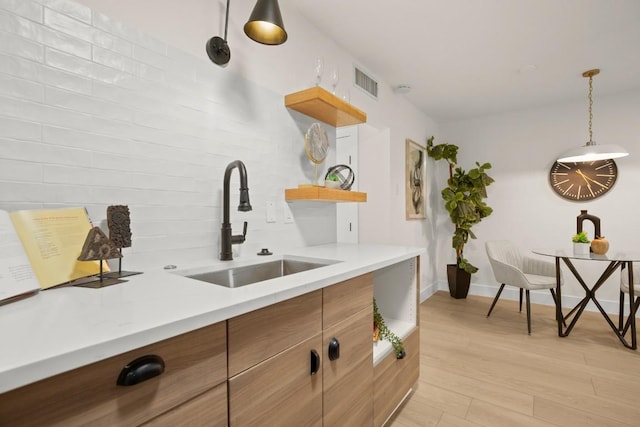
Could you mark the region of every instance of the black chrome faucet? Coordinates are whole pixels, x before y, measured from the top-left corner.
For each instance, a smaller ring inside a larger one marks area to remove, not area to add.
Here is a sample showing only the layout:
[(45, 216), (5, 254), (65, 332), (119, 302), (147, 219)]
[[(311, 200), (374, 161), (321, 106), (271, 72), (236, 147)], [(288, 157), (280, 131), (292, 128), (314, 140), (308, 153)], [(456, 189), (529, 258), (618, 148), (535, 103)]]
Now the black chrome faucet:
[(230, 178), (232, 170), (237, 167), (240, 174), (240, 197), (238, 211), (246, 212), (252, 210), (250, 203), (247, 182), (247, 175), (245, 166), (242, 161), (237, 160), (230, 163), (225, 170), (223, 186), (223, 220), (221, 228), (221, 245), (220, 260), (233, 260), (232, 249), (232, 244), (242, 244), (245, 240), (247, 229), (247, 222), (244, 221), (243, 234), (239, 235), (232, 235), (232, 229), (229, 217), (230, 217), (229, 197)]

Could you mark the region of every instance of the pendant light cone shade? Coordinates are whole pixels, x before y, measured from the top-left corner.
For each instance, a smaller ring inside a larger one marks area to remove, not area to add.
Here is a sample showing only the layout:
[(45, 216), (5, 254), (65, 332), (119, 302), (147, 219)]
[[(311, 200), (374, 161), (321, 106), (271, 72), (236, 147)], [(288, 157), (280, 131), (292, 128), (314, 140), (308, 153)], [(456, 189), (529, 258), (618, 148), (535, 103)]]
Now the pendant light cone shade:
[(588, 94), (589, 104), (589, 140), (584, 146), (570, 150), (562, 154), (557, 160), (559, 162), (583, 162), (610, 159), (623, 157), (629, 154), (624, 148), (618, 145), (614, 144), (597, 145), (592, 136), (592, 86), (593, 76), (599, 74), (600, 69), (594, 69), (583, 72), (583, 77), (589, 77), (589, 90)]
[(279, 6), (277, 0), (258, 0), (250, 16), (249, 20), (244, 27), (244, 31), (247, 36), (256, 42), (268, 45), (278, 45), (284, 43), (287, 39), (287, 34), (285, 30)]

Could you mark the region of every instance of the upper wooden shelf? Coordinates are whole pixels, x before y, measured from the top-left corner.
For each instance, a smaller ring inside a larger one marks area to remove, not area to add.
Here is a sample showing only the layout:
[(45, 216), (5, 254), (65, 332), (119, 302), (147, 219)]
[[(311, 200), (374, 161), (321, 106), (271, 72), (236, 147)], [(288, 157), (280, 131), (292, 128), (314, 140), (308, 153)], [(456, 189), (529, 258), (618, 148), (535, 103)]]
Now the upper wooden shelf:
[(291, 189), (285, 189), (285, 200), (290, 201), (301, 200), (312, 201), (335, 202), (367, 202), (367, 194), (362, 192), (333, 189), (317, 186), (305, 186)]
[(366, 122), (366, 113), (360, 110), (327, 91), (319, 86), (317, 86), (285, 96), (285, 106), (308, 116), (319, 120), (335, 127), (347, 126)]

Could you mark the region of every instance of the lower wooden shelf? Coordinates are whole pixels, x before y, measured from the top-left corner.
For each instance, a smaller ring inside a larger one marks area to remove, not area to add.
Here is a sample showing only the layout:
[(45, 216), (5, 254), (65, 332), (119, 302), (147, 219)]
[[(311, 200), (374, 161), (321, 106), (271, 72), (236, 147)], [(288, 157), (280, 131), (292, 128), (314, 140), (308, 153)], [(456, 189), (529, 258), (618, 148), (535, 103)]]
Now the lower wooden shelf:
[(285, 189), (285, 200), (290, 201), (310, 201), (333, 202), (367, 202), (367, 194), (362, 192), (333, 189), (317, 186), (305, 186), (300, 188)]

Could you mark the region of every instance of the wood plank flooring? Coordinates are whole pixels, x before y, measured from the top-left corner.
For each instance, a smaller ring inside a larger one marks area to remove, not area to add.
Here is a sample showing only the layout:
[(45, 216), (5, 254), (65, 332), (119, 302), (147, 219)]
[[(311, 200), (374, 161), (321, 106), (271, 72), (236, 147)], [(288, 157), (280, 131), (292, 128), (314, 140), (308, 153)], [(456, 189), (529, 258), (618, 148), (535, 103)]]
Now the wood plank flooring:
[(464, 300), (452, 299), (447, 292), (438, 292), (420, 305), (421, 349), (420, 379), (414, 391), (388, 425), (393, 427), (546, 426), (640, 426), (640, 351), (625, 349), (599, 313), (585, 312), (568, 338), (558, 338), (553, 307), (532, 304), (532, 335), (527, 335), (525, 311), (519, 313), (517, 301), (499, 300), (490, 318), (485, 318), (492, 298), (470, 296)]

